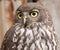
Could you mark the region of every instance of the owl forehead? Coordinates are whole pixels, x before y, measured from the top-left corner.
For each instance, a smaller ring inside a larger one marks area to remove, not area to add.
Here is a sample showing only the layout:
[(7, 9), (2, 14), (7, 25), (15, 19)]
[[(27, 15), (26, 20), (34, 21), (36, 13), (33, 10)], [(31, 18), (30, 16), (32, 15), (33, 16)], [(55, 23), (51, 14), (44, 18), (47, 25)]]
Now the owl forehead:
[(38, 12), (41, 10), (34, 8), (30, 10), (23, 10), (25, 11), (18, 10), (17, 13), (21, 12), (26, 13), (35, 11)]
[(19, 8), (18, 11), (20, 11), (24, 12), (25, 10), (25, 12), (30, 11), (39, 11), (40, 9), (33, 7), (32, 8), (28, 7), (21, 7), (23, 8)]
[(44, 9), (39, 5), (33, 4), (24, 4), (26, 5), (22, 5), (16, 10), (19, 11), (23, 11), (21, 12), (26, 11), (28, 11), (35, 10), (33, 11), (38, 10)]

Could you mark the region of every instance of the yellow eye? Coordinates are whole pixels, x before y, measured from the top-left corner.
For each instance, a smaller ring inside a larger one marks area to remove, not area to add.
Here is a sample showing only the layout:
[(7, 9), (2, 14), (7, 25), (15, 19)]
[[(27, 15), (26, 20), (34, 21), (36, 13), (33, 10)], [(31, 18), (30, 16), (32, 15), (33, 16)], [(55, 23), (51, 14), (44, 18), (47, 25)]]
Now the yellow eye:
[(38, 12), (34, 11), (30, 13), (31, 17), (35, 18), (36, 17), (38, 16)]
[(21, 19), (22, 17), (22, 13), (19, 13), (18, 15), (18, 19)]

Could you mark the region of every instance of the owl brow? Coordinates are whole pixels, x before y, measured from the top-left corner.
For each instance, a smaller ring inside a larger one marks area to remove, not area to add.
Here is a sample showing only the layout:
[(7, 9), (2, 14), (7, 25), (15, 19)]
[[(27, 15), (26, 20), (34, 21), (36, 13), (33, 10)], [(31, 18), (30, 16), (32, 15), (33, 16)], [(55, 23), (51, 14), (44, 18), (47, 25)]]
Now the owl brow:
[(42, 9), (35, 8), (31, 9), (31, 11), (41, 12), (39, 11)]
[[(37, 12), (38, 13), (40, 11), (35, 11), (33, 8), (29, 13), (33, 12)], [(37, 9), (36, 8), (36, 10), (37, 10)]]
[(17, 14), (23, 12), (21, 10), (17, 10), (16, 12)]

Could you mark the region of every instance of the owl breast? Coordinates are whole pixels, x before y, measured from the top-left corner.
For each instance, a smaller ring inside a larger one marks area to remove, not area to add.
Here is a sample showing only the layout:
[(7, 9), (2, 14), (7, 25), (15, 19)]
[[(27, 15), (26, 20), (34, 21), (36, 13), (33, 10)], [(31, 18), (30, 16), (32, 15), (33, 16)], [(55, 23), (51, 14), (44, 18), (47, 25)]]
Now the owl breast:
[[(49, 28), (46, 28), (46, 25), (42, 24), (38, 23), (34, 24), (33, 24), (26, 28), (21, 27), (18, 25), (16, 26), (15, 31), (13, 38), (13, 42), (16, 43), (12, 46), (13, 50), (16, 46), (17, 50), (56, 50), (56, 42), (54, 34), (54, 31), (53, 34), (51, 29), (49, 32)], [(43, 25), (43, 27), (41, 26)], [(32, 30), (31, 28), (32, 26)]]

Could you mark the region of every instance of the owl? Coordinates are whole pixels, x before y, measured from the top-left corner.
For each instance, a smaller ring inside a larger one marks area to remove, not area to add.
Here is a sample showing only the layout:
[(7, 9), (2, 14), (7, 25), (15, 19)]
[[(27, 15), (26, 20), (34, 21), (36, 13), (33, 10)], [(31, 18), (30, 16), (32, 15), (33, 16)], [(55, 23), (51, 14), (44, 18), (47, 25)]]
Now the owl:
[(54, 25), (53, 24), (51, 15), (48, 13), (48, 9), (47, 11), (46, 8), (42, 5), (35, 3), (27, 3), (25, 4), (20, 6), (16, 11), (14, 18), (14, 22), (15, 22), (13, 26), (7, 31), (5, 35), (1, 46), (1, 50), (57, 50), (57, 40), (58, 42), (57, 37), (54, 29)]

